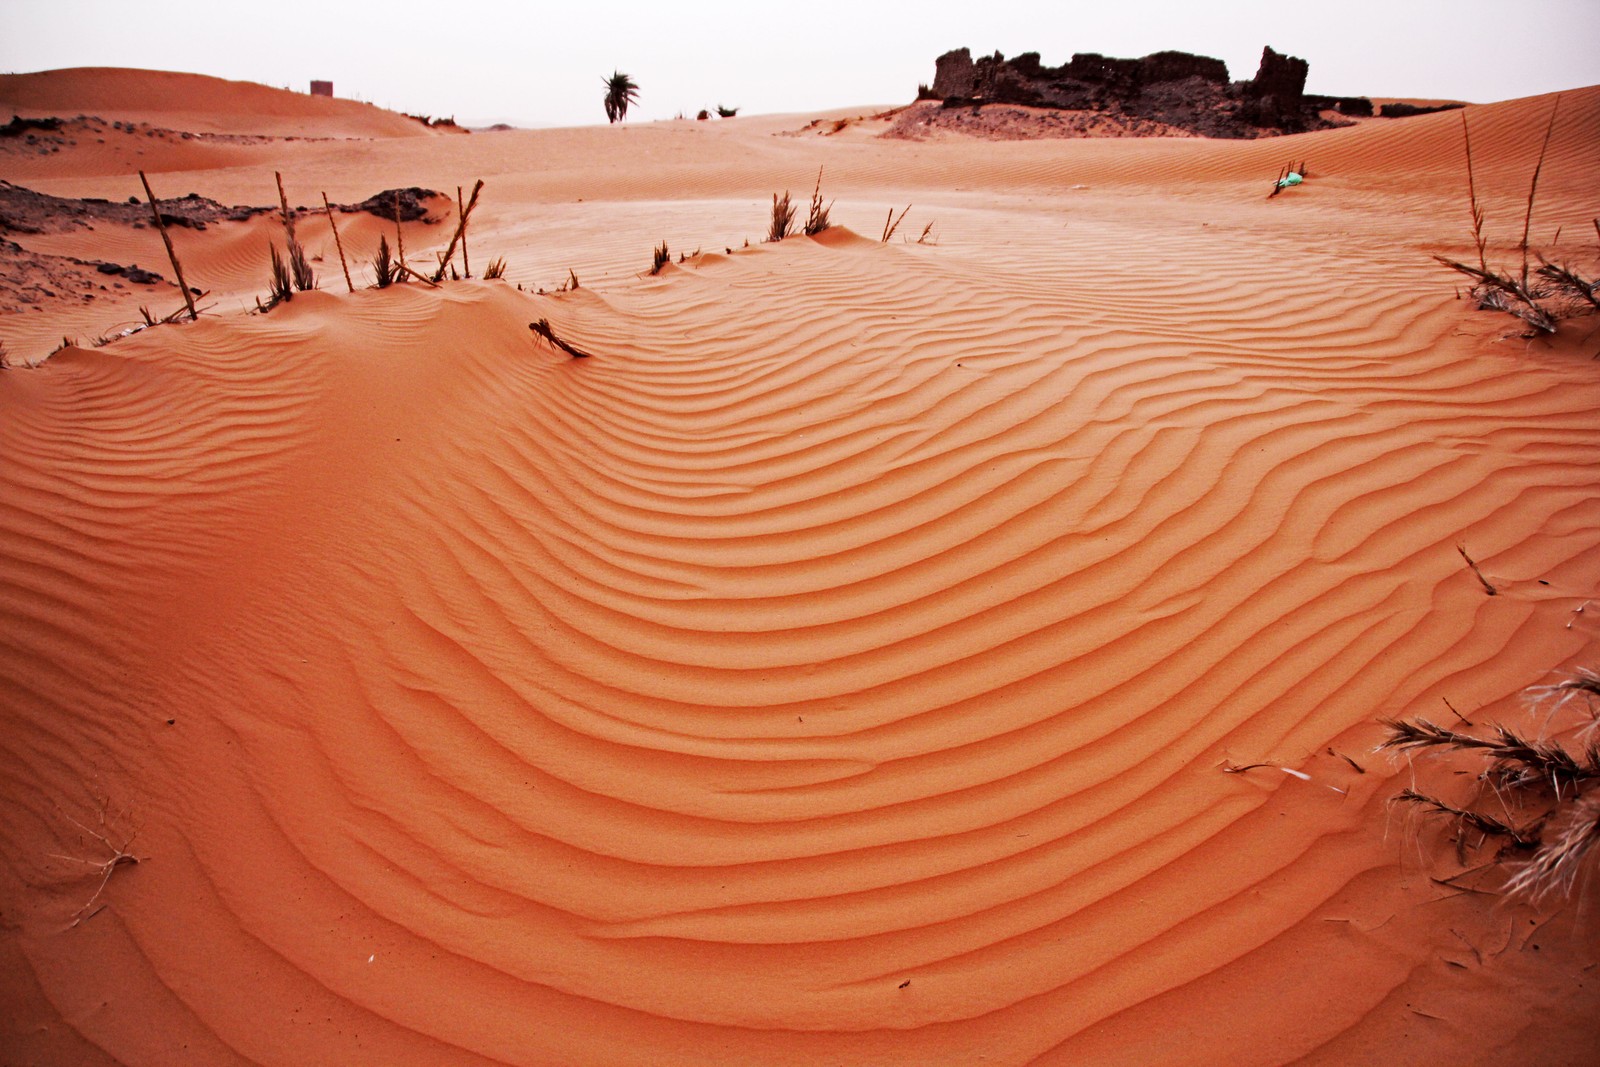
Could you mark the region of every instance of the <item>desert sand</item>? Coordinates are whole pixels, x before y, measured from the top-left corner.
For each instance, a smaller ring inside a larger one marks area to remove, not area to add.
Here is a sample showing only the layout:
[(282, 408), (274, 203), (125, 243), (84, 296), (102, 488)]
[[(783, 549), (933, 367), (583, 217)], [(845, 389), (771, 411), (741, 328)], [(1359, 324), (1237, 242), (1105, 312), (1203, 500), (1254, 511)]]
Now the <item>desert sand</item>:
[[(260, 316), (274, 216), (172, 233), (203, 315), (94, 347), (91, 340), (182, 305), (173, 285), (67, 293), (0, 316), (12, 367), (0, 376), (0, 1035), (7, 1062), (97, 1064), (1115, 1064), (1590, 1063), (1600, 1042), (1600, 887), (1535, 906), (1493, 893), (1493, 847), (1457, 856), (1446, 826), (1392, 800), (1408, 783), (1458, 791), (1463, 767), (1375, 751), (1386, 716), (1525, 722), (1522, 690), (1600, 660), (1600, 344), (1592, 317), (1530, 341), (1511, 317), (1474, 310), (1430, 254), (1472, 255), (1458, 111), (1263, 141), (878, 139), (887, 120), (814, 124), (815, 114), (446, 136), (364, 106), (179, 75), (94, 71), (0, 77), (0, 112), (101, 116), (136, 127), (0, 154), (0, 178), (59, 196), (128, 200), (145, 168), (158, 195), (270, 206), (281, 171), (290, 203), (354, 202), (391, 186), (486, 187), (468, 237), (473, 273), (503, 255), (507, 278), (368, 288), (381, 219), (339, 217), (357, 288), (347, 293), (326, 220), (299, 223), (321, 286)], [(1600, 87), (1563, 94), (1532, 220), (1537, 247), (1593, 261)], [(1550, 96), (1467, 108), (1493, 259), (1512, 259)], [(106, 225), (15, 238), (33, 252), (169, 269), (155, 230)], [(764, 244), (772, 193), (810, 194), (819, 166), (834, 229)], [(449, 240), (449, 215), (404, 227), (408, 256), (425, 263)], [(1309, 181), (1268, 201), (1269, 182), (1287, 159), (1309, 161)], [(528, 332), (540, 317), (593, 357), (573, 360)], [(659, 241), (693, 257), (646, 275)], [(1499, 594), (1487, 597), (1455, 547), (1467, 547)], [(898, 234), (880, 243), (885, 213), (911, 204)]]

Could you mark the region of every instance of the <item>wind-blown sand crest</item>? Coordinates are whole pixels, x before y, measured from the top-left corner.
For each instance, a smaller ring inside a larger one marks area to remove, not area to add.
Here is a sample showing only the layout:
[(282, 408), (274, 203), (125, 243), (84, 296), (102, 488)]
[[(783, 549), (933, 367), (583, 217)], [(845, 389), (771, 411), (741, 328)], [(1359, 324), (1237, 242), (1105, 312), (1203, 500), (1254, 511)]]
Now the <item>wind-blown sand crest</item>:
[[(1581, 328), (1536, 345), (1458, 301), (1428, 251), (1469, 248), (1455, 114), (1267, 142), (827, 143), (734, 124), (512, 134), (373, 145), (347, 174), (315, 145), (277, 146), (295, 183), (348, 199), (387, 185), (489, 182), (473, 263), (504, 253), (529, 287), (578, 271), (584, 288), (543, 297), (497, 281), (345, 292), (321, 226), (302, 224), (325, 286), (263, 316), (216, 313), (0, 374), (0, 766), (5, 1039), (25, 1057), (92, 1063), (1344, 1063), (1383, 1060), (1582, 1062), (1596, 1032), (1592, 906), (1537, 913), (1431, 882), (1441, 857), (1387, 801), (1412, 772), (1374, 749), (1382, 716), (1514, 713), (1520, 689), (1593, 656), (1600, 547), (1600, 385)], [(1538, 228), (1578, 248), (1593, 205), (1600, 90), (1566, 94), (1540, 185)], [(1549, 98), (1469, 109), (1498, 251), (1512, 238)], [(213, 296), (260, 289), (267, 219), (178, 236)], [(748, 248), (772, 188), (802, 190), (820, 162), (845, 230)], [(939, 245), (873, 241), (887, 203), (939, 220)], [(184, 180), (224, 202), (248, 202), (254, 171), (193, 169)], [(1312, 181), (1268, 204), (1265, 179), (1289, 156), (1311, 160)], [(85, 912), (105, 852), (89, 828), (135, 855)], [(661, 234), (700, 258), (638, 278)], [(540, 317), (595, 358), (573, 361), (528, 333)], [(613, 166), (645, 145), (663, 151), (662, 174), (638, 178)], [(341, 232), (355, 259), (369, 254), (383, 226), (361, 218)], [(449, 236), (416, 224), (407, 246), (422, 261)], [(1461, 565), (1459, 541), (1501, 588), (1491, 599)], [(93, 232), (55, 238), (60, 249), (151, 236)], [(39, 187), (83, 193), (66, 160)]]

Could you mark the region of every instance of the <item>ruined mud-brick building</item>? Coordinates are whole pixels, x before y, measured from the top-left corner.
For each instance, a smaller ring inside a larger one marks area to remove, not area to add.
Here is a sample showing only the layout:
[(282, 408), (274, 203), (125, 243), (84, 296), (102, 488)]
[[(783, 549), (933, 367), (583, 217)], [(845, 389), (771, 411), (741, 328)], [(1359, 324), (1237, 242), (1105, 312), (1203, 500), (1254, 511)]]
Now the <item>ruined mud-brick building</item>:
[(1135, 60), (1082, 52), (1060, 67), (1043, 66), (1038, 53), (1026, 53), (1008, 61), (999, 53), (974, 60), (966, 47), (938, 57), (934, 81), (927, 93), (950, 107), (999, 103), (1068, 110), (1109, 111), (1160, 121), (1210, 136), (1247, 137), (1304, 131), (1332, 125), (1320, 115), (1326, 109), (1354, 115), (1371, 115), (1369, 99), (1311, 96), (1303, 92), (1310, 66), (1306, 61), (1265, 48), (1255, 78), (1233, 83), (1223, 60), (1174, 51), (1159, 52)]

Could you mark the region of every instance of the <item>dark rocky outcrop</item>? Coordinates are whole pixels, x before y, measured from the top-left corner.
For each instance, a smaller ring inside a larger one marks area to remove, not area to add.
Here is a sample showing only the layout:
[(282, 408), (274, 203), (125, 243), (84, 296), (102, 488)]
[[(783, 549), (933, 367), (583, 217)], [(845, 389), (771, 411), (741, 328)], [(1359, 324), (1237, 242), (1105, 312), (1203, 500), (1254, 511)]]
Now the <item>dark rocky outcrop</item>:
[(396, 220), (396, 202), (398, 197), (398, 221), (416, 221), (429, 220), (429, 201), (449, 198), (437, 191), (416, 187), (408, 187), (382, 191), (357, 204), (337, 205), (343, 213), (365, 212), (386, 220)]
[(1325, 109), (1349, 115), (1371, 115), (1371, 103), (1363, 98), (1310, 97), (1304, 91), (1309, 68), (1307, 61), (1265, 48), (1254, 79), (1232, 84), (1223, 60), (1169, 50), (1133, 60), (1080, 52), (1059, 68), (1043, 65), (1038, 53), (1026, 53), (1009, 60), (999, 53), (974, 60), (967, 48), (957, 49), (939, 57), (929, 96), (942, 100), (947, 108), (1000, 104), (1107, 113), (1212, 137), (1253, 137), (1323, 128), (1340, 123), (1321, 117)]
[(1435, 105), (1417, 105), (1404, 102), (1393, 102), (1382, 105), (1379, 111), (1379, 116), (1385, 118), (1397, 118), (1428, 114), (1459, 109), (1466, 105), (1459, 103), (1446, 103)]

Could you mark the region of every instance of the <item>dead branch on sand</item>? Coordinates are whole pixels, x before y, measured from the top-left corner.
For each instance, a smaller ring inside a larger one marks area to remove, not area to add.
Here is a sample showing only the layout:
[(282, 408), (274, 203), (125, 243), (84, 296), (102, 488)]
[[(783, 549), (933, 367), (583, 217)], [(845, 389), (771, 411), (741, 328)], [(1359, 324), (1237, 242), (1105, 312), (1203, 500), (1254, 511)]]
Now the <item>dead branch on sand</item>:
[(529, 324), (529, 329), (557, 348), (576, 358), (588, 358), (590, 354), (579, 349), (557, 336), (546, 318), (541, 318)]
[(159, 210), (156, 200), (144, 171), (140, 170), (139, 174), (148, 198), (157, 228), (163, 241), (173, 267), (179, 287), (184, 297), (191, 321), (197, 320), (197, 313), (177, 255)]

